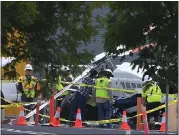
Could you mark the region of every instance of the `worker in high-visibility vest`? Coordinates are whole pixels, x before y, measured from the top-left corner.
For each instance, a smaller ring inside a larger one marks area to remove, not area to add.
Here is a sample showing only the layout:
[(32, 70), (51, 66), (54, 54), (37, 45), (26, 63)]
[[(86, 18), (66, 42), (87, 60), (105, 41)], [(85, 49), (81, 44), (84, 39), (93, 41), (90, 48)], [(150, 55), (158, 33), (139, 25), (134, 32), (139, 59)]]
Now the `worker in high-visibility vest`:
[[(87, 100), (88, 100), (93, 91), (93, 87), (84, 86), (80, 86), (79, 90), (78, 88), (77, 90), (72, 101), (70, 113), (69, 118), (70, 121), (72, 121), (76, 119), (76, 115), (77, 109), (80, 109), (81, 111), (81, 118), (84, 122), (85, 118), (85, 112)], [(98, 73), (96, 70), (91, 70), (88, 75), (89, 76), (87, 76), (83, 78), (82, 79), (82, 84), (89, 85), (94, 85), (95, 83), (95, 79)]]
[[(58, 78), (58, 83), (56, 84), (56, 88), (59, 92), (60, 91), (65, 87), (69, 84), (65, 84), (61, 83), (61, 81), (68, 82), (72, 82), (73, 81), (73, 77), (70, 73), (70, 69), (66, 66), (62, 66), (61, 70), (61, 74)], [(58, 106), (62, 108), (61, 109), (63, 108), (67, 100), (68, 91), (66, 91), (60, 96), (59, 97), (57, 100), (58, 100)], [(59, 100), (60, 99), (62, 100)]]
[[(111, 87), (111, 82), (110, 77), (113, 77), (112, 72), (110, 69), (106, 69), (105, 71), (101, 71), (103, 72), (102, 77), (101, 77), (97, 79), (96, 79), (95, 83), (96, 89), (95, 95), (96, 97), (96, 101), (98, 109), (98, 120), (106, 120), (104, 119), (108, 120), (110, 119), (111, 105), (110, 101), (112, 101), (112, 92), (108, 89), (106, 89)], [(108, 129), (109, 128), (111, 127), (110, 124), (107, 124)], [(103, 127), (103, 124), (100, 124), (100, 127)], [(102, 87), (100, 88), (97, 87)]]
[[(144, 86), (142, 90), (143, 104), (146, 105), (146, 109), (149, 110), (153, 109), (159, 106), (160, 106), (161, 102), (162, 94), (160, 87), (156, 84), (155, 83), (154, 81), (148, 81), (147, 83), (142, 86)], [(149, 122), (149, 123), (153, 123), (157, 121), (158, 122), (159, 115), (159, 111), (156, 111), (152, 112), (148, 114)]]
[[(17, 84), (17, 89), (20, 91), (21, 95), (21, 101), (24, 102), (33, 102), (35, 97), (36, 91), (36, 90), (40, 90), (40, 86), (36, 77), (32, 76), (32, 73), (33, 69), (31, 65), (29, 64), (28, 63), (25, 67), (25, 76), (21, 76), (19, 79), (18, 83)], [(26, 109), (31, 110), (33, 109), (33, 105), (32, 105), (25, 106)]]

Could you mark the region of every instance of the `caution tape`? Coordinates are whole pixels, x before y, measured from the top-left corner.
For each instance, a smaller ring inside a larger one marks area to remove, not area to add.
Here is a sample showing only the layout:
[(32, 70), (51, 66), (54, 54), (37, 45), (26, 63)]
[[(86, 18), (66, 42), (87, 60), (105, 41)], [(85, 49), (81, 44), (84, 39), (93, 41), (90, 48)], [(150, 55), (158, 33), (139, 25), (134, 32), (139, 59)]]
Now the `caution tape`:
[[(78, 83), (74, 83), (70, 82), (61, 81), (61, 83), (66, 84), (71, 84), (80, 86), (89, 87), (97, 88), (106, 89), (114, 91), (118, 91), (132, 93), (142, 94), (142, 90), (140, 91), (138, 91), (134, 89), (127, 90), (127, 89), (116, 88), (102, 87), (96, 86), (94, 85), (90, 85)], [(154, 94), (157, 95), (161, 95), (162, 97), (167, 95), (163, 93), (160, 94)], [(177, 94), (173, 94), (175, 99), (177, 98)], [(170, 94), (169, 95), (170, 97)]]
[(37, 104), (37, 102), (26, 102), (16, 103), (9, 100), (5, 99), (1, 97), (0, 98), (9, 103), (11, 104), (9, 105), (1, 105), (1, 107), (15, 106), (21, 106), (24, 105), (22, 106), (30, 105)]
[[(93, 85), (90, 85), (78, 83), (74, 83), (70, 82), (60, 81), (61, 83), (66, 84), (71, 84), (81, 86), (91, 87), (96, 88), (101, 88), (110, 90), (114, 91), (118, 91), (131, 93), (135, 93), (142, 94), (142, 91), (137, 91), (134, 89), (127, 90), (129, 89), (114, 88), (102, 87), (101, 87)], [(159, 94), (160, 95), (163, 97), (164, 96), (166, 96), (166, 94), (162, 93), (163, 94)], [(177, 99), (177, 94), (174, 94), (174, 98)], [(6, 80), (2, 83), (9, 83), (10, 81), (5, 82)], [(157, 94), (155, 94), (155, 95), (159, 95)]]
[(67, 82), (61, 81), (61, 83), (66, 84), (70, 84), (82, 86), (88, 87), (99, 88), (111, 90), (116, 91), (121, 91), (131, 93), (138, 93), (138, 91), (132, 89), (130, 90), (118, 88), (114, 88), (102, 87), (97, 86), (93, 85), (82, 84), (78, 83)]
[[(9, 105), (2, 105), (0, 106), (4, 108), (15, 107), (19, 107), (25, 104), (27, 104), (27, 103), (15, 103), (9, 100), (5, 99), (1, 97), (0, 98), (9, 103), (11, 104)], [(39, 113), (40, 116), (45, 118), (49, 118), (51, 117), (46, 115), (40, 114)], [(61, 121), (68, 122), (73, 122), (75, 121), (71, 121), (61, 118), (60, 119)], [(25, 108), (23, 109), (26, 111), (30, 112), (32, 111)], [(33, 104), (34, 104), (34, 102), (29, 103), (28, 102), (28, 105)], [(36, 103), (38, 102), (35, 102), (35, 104)]]
[[(120, 122), (122, 119), (122, 118), (119, 118), (115, 119), (106, 120), (96, 121), (87, 121), (83, 123), (96, 124), (96, 123), (99, 124), (114, 123)], [(148, 111), (147, 110), (147, 114), (154, 112), (161, 109), (165, 107), (165, 105), (166, 104), (162, 105), (153, 109), (152, 109)], [(128, 119), (130, 119), (140, 116), (142, 116), (142, 113), (139, 114), (132, 117), (128, 117)], [(176, 100), (169, 102), (169, 105), (171, 105), (177, 102), (177, 100)]]
[[(122, 118), (117, 118), (115, 119), (106, 120), (94, 121), (85, 121), (82, 123), (93, 124), (102, 124), (113, 123), (117, 123), (122, 121)], [(167, 105), (163, 104), (165, 105), (162, 105), (153, 109), (147, 111), (147, 114), (154, 112), (161, 109), (165, 107)], [(11, 106), (13, 105), (19, 107), (20, 105), (11, 101), (5, 99), (1, 97), (1, 99), (6, 100), (8, 102), (13, 103), (10, 105), (3, 105), (6, 106)], [(58, 119), (64, 122), (76, 122), (74, 121), (67, 120), (63, 118), (60, 118)], [(178, 102), (177, 100), (172, 100), (174, 101), (171, 101), (170, 100), (169, 105), (171, 105)], [(142, 116), (142, 112), (141, 114), (136, 115), (132, 117), (128, 117), (128, 119), (130, 119), (140, 116)], [(45, 118), (49, 118), (51, 117), (46, 115), (40, 114), (39, 114), (40, 116)], [(29, 112), (32, 111), (25, 108), (23, 109)]]
[[(166, 104), (162, 105), (153, 109), (147, 111), (146, 113), (148, 114), (154, 112), (163, 108), (165, 108)], [(167, 104), (170, 105), (177, 103), (177, 100), (172, 100), (174, 101), (171, 101)], [(138, 116), (142, 116), (142, 114), (139, 114), (132, 117), (128, 117), (130, 118), (134, 118)]]
[(30, 103), (20, 103), (14, 104), (4, 105), (0, 105), (1, 108), (5, 108), (14, 107), (26, 106), (31, 105), (36, 105), (38, 103), (36, 102), (32, 103), (34, 102)]
[(6, 108), (15, 107), (19, 107), (20, 105), (11, 104), (9, 105), (1, 105), (0, 104), (1, 108)]
[(15, 103), (9, 100), (5, 99), (1, 97), (0, 98), (2, 99), (6, 102), (10, 103), (9, 107), (11, 105), (13, 105), (18, 106), (20, 104), (16, 103)]
[[(9, 103), (11, 104), (7, 105), (0, 105), (1, 108), (6, 108), (13, 107), (26, 106), (31, 105), (35, 105), (38, 103), (36, 102), (27, 102), (15, 103), (1, 97), (0, 98)], [(59, 100), (63, 100), (63, 98), (59, 98), (61, 99), (56, 99)], [(42, 101), (41, 103), (43, 103)]]
[[(9, 105), (2, 105), (0, 106), (6, 108), (9, 107), (13, 107), (11, 106), (15, 107), (18, 107), (23, 106), (18, 103), (15, 103), (9, 100), (5, 99), (1, 97), (0, 98), (9, 103), (11, 104)], [(30, 112), (32, 110), (29, 110), (25, 108), (23, 109)]]

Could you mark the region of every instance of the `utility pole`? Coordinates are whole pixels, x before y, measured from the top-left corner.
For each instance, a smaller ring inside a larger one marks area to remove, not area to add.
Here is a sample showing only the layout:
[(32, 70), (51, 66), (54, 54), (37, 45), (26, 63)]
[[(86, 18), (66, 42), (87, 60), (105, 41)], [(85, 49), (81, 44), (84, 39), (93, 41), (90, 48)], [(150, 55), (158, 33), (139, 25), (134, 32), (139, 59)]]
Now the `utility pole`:
[(165, 129), (165, 134), (168, 134), (168, 100), (169, 90), (169, 86), (167, 82), (166, 84), (166, 105), (165, 103), (166, 107), (165, 109), (166, 111), (166, 126), (165, 124), (166, 128), (165, 126), (166, 131)]

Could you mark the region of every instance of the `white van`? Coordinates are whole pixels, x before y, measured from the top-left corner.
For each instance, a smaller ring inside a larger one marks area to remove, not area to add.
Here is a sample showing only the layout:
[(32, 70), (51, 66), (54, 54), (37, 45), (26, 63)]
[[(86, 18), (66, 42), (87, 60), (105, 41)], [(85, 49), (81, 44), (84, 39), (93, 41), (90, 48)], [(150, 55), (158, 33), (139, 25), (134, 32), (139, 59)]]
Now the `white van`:
[(6, 99), (13, 102), (20, 102), (21, 101), (21, 97), (19, 92), (17, 91), (16, 87), (16, 83), (15, 82), (7, 83), (9, 82), (6, 83), (2, 82), (1, 86), (2, 84), (1, 90), (3, 94), (5, 99)]

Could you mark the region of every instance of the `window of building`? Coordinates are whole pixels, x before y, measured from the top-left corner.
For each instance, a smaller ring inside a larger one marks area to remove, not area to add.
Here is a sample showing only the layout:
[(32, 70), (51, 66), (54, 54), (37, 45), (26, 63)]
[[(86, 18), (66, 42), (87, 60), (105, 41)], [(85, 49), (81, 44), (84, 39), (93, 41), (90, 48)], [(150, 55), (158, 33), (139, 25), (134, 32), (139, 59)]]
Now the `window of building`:
[(141, 84), (137, 84), (138, 89), (139, 88), (142, 88), (142, 85)]
[(127, 82), (126, 85), (126, 86), (129, 90), (131, 87), (130, 83)]
[(126, 89), (125, 84), (124, 82), (120, 82), (120, 83), (124, 89), (125, 87)]
[(132, 88), (136, 88), (136, 84), (135, 83), (131, 83)]

